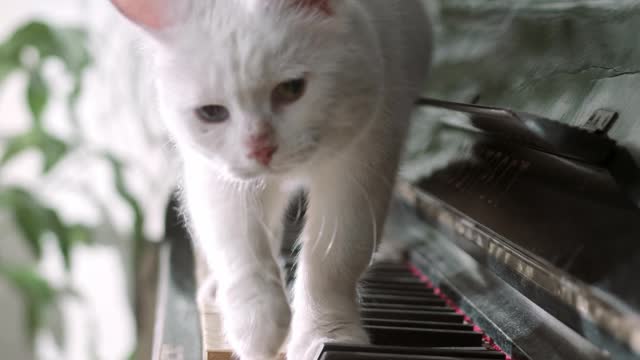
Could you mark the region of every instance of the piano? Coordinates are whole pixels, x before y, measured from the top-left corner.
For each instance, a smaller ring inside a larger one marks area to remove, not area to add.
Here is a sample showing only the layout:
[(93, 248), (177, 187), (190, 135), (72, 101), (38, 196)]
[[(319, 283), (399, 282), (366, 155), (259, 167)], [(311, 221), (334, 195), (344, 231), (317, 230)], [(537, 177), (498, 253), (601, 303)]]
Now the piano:
[[(405, 260), (375, 263), (361, 281), (362, 314), (373, 345), (325, 344), (317, 360), (449, 360), (456, 359), (573, 360), (640, 359), (640, 69), (640, 48), (635, 37), (640, 26), (640, 2), (529, 1), (428, 1), (434, 20), (437, 50), (428, 92), (417, 103), (408, 149), (385, 230), (385, 237), (407, 245)], [(224, 360), (233, 358), (214, 328), (201, 326), (201, 317), (215, 316), (215, 311), (199, 311), (195, 302), (194, 256), (188, 236), (172, 204), (168, 207), (166, 241), (161, 252), (153, 359), (195, 359)], [(282, 250), (290, 275), (295, 271), (295, 249), (288, 245)], [(294, 238), (300, 224), (292, 217), (287, 238)]]

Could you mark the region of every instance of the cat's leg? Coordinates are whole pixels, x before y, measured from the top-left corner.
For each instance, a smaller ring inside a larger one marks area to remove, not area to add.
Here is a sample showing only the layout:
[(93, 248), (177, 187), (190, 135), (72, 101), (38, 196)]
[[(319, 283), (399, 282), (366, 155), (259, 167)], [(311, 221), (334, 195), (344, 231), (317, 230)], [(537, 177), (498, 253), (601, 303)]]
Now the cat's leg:
[(285, 194), (281, 193), (276, 185), (271, 183), (233, 185), (224, 182), (200, 169), (189, 171), (188, 165), (185, 177), (185, 197), (192, 227), (216, 281), (216, 301), (221, 311), (226, 335), (235, 352), (244, 360), (270, 360), (275, 358), (288, 333), (291, 314), (286, 294), (281, 279), (280, 269), (274, 257), (275, 244), (270, 237), (269, 223), (271, 214), (282, 214)]
[(369, 340), (361, 325), (356, 288), (357, 282), (369, 264), (374, 247), (381, 234), (398, 161), (392, 149), (388, 157), (380, 157), (372, 161), (365, 148), (348, 153), (342, 153), (340, 159), (314, 170), (309, 190), (308, 220), (302, 238), (303, 243), (294, 291), (294, 316), (292, 324), (292, 338), (288, 348), (288, 358), (292, 360), (313, 360), (323, 342), (365, 343)]
[(270, 210), (265, 216), (265, 225), (268, 230), (267, 235), (271, 248), (274, 259), (275, 258), (280, 270), (281, 283), (286, 287), (286, 260), (282, 255), (283, 244), (285, 228), (285, 211), (290, 202), (290, 194), (286, 193), (276, 192), (276, 197), (271, 196), (270, 205), (269, 204)]
[[(283, 243), (285, 226), (284, 225), (284, 214), (282, 210), (286, 208), (290, 200), (287, 194), (276, 193), (277, 197), (271, 197), (267, 210), (260, 222), (264, 224), (267, 237), (273, 253), (274, 257), (278, 263), (281, 273), (281, 279), (284, 285), (286, 279), (286, 262), (281, 253)], [(209, 305), (215, 305), (215, 295), (217, 284), (215, 274), (212, 270), (206, 263), (206, 258), (200, 248), (196, 246), (196, 264), (197, 280), (199, 285), (196, 297), (197, 303), (201, 309), (205, 309)]]

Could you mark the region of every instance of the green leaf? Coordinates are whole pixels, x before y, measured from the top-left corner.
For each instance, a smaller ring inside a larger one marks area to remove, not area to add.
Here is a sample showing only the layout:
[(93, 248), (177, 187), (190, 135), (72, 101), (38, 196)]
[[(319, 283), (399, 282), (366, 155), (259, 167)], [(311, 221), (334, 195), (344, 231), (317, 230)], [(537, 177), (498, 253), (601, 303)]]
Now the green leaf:
[(91, 229), (87, 226), (75, 224), (76, 225), (70, 225), (67, 229), (68, 235), (71, 240), (72, 244), (80, 244), (89, 245), (93, 244), (93, 235)]
[(27, 47), (31, 47), (36, 49), (42, 59), (49, 57), (56, 57), (61, 59), (70, 72), (77, 74), (87, 67), (91, 60), (88, 49), (86, 48), (87, 38), (86, 31), (80, 28), (72, 27), (55, 27), (39, 21), (34, 21), (25, 24), (16, 30), (13, 34), (3, 45), (4, 51), (7, 57), (19, 61), (22, 51)]
[(5, 151), (0, 161), (0, 166), (4, 165), (24, 151), (31, 149), (36, 149), (40, 151), (44, 157), (43, 172), (47, 174), (56, 164), (62, 160), (69, 150), (69, 146), (63, 141), (36, 128), (34, 130), (24, 134), (18, 135), (8, 140)]
[(0, 275), (6, 279), (20, 294), (25, 304), (25, 308), (27, 323), (27, 329), (30, 339), (34, 339), (38, 329), (40, 329), (45, 322), (45, 317), (48, 311), (56, 302), (59, 296), (58, 292), (43, 278), (33, 269), (25, 266), (12, 266), (12, 267), (0, 265)]
[(65, 225), (59, 216), (53, 209), (46, 207), (25, 190), (17, 188), (10, 188), (0, 192), (0, 207), (9, 208), (12, 212), (16, 224), (35, 256), (40, 257), (42, 249), (41, 241), (43, 236), (47, 233), (52, 233), (55, 237), (67, 269), (71, 267), (71, 251), (73, 246), (79, 243), (90, 244), (92, 240), (89, 228), (81, 225)]
[(104, 153), (105, 157), (111, 165), (115, 184), (117, 192), (122, 199), (127, 203), (132, 212), (134, 220), (132, 235), (133, 239), (132, 269), (136, 269), (140, 266), (142, 254), (147, 240), (144, 233), (144, 227), (145, 217), (141, 207), (133, 195), (127, 188), (124, 179), (124, 164), (114, 156), (108, 153)]
[(44, 210), (47, 217), (49, 230), (55, 235), (58, 245), (60, 251), (63, 257), (66, 269), (70, 269), (71, 265), (71, 249), (73, 245), (73, 241), (67, 228), (58, 215), (54, 210), (48, 208)]
[(69, 114), (69, 119), (74, 126), (78, 131), (81, 131), (81, 125), (78, 120), (78, 116), (76, 106), (80, 97), (83, 88), (81, 79), (78, 78), (74, 81), (74, 85), (72, 90), (69, 94), (67, 98), (67, 107)]
[(3, 45), (7, 56), (19, 61), (23, 50), (27, 47), (32, 47), (38, 50), (41, 58), (49, 56), (55, 55), (57, 46), (53, 33), (48, 25), (38, 21), (37, 21), (27, 23), (16, 29), (12, 35)]
[(114, 181), (117, 192), (120, 196), (127, 204), (133, 213), (134, 219), (134, 228), (133, 232), (134, 240), (139, 241), (145, 240), (143, 228), (144, 226), (144, 214), (141, 207), (138, 202), (128, 189), (127, 189), (124, 178), (124, 166), (121, 161), (110, 154), (105, 154), (105, 157), (110, 164), (113, 172)]
[(22, 54), (28, 48), (36, 50), (39, 57), (38, 66), (43, 63), (46, 59), (54, 57), (60, 59), (69, 73), (74, 77), (75, 81), (79, 81), (83, 72), (90, 64), (92, 60), (87, 45), (87, 35), (85, 30), (75, 27), (55, 27), (39, 21), (33, 21), (25, 24), (18, 28), (4, 43), (0, 44), (0, 83), (9, 73), (33, 64), (22, 64)]
[(44, 109), (48, 101), (49, 94), (49, 90), (44, 80), (41, 75), (39, 68), (31, 73), (27, 89), (27, 100), (34, 122), (39, 126), (40, 126)]
[(3, 46), (0, 46), (0, 85), (8, 75), (17, 70), (21, 68), (20, 62), (16, 59), (8, 54), (7, 53)]
[(33, 132), (28, 133), (19, 135), (13, 137), (6, 141), (6, 147), (3, 155), (0, 161), (0, 165), (4, 165), (21, 153), (33, 147), (36, 147), (39, 141), (38, 134)]
[(91, 63), (91, 56), (86, 46), (87, 40), (87, 33), (83, 29), (75, 28), (56, 28), (54, 31), (54, 35), (61, 49), (57, 54), (64, 62), (68, 71), (78, 77)]
[(84, 244), (91, 244), (92, 240), (91, 233), (88, 227), (81, 225), (65, 225), (56, 212), (50, 209), (45, 209), (49, 222), (49, 230), (55, 234), (58, 244), (60, 250), (64, 260), (66, 269), (71, 269), (71, 251), (74, 245), (81, 243)]
[(42, 253), (41, 239), (47, 229), (47, 222), (46, 215), (38, 209), (29, 205), (19, 205), (14, 208), (14, 219), (22, 235), (27, 241), (34, 255), (40, 258)]
[(39, 145), (39, 149), (40, 149), (44, 156), (44, 161), (43, 172), (46, 173), (50, 171), (54, 166), (62, 160), (69, 150), (69, 146), (63, 141), (54, 137), (47, 135), (45, 135)]
[(24, 238), (26, 239), (31, 250), (34, 255), (39, 258), (41, 255), (41, 236), (49, 229), (47, 215), (42, 207), (33, 199), (29, 193), (21, 189), (15, 188), (11, 188), (5, 190), (0, 193), (0, 206), (8, 208), (12, 211), (16, 225)]

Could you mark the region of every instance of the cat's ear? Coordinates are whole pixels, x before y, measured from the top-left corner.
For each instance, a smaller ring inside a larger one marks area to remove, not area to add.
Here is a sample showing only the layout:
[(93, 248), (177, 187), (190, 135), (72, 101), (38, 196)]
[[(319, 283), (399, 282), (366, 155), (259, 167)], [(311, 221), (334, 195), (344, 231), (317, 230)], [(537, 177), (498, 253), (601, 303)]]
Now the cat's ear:
[(175, 25), (185, 13), (188, 1), (184, 0), (175, 1), (171, 0), (110, 0), (113, 4), (123, 15), (136, 24), (150, 31), (159, 31)]

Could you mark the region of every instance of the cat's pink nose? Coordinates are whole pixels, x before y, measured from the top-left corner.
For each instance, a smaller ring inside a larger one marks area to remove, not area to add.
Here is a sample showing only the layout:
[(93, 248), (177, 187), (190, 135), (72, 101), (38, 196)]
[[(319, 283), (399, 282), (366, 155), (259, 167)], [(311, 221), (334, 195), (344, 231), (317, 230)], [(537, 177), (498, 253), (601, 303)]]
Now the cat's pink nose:
[(247, 144), (249, 151), (248, 157), (257, 161), (264, 166), (268, 166), (272, 160), (273, 154), (277, 151), (277, 147), (274, 143), (272, 134), (272, 130), (269, 128), (257, 134), (251, 135), (248, 140)]
[(272, 135), (270, 131), (265, 131), (258, 134), (250, 135), (247, 144), (250, 148), (257, 148), (270, 146), (272, 142)]
[(277, 150), (277, 146), (271, 145), (263, 147), (256, 148), (251, 151), (248, 156), (253, 159), (254, 159), (264, 166), (268, 166), (271, 162), (273, 155)]

